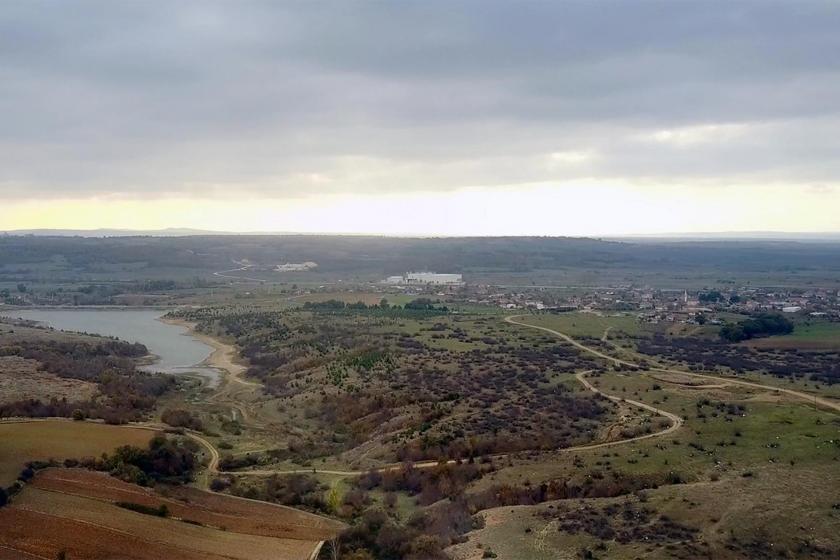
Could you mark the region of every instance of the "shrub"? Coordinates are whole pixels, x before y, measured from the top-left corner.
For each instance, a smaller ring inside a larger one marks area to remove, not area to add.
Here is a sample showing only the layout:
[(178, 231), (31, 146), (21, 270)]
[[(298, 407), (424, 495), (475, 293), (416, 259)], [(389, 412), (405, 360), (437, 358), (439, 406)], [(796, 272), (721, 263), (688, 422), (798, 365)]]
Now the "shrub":
[(119, 507), (147, 515), (151, 515), (161, 517), (169, 517), (169, 512), (168, 508), (164, 503), (157, 508), (132, 502), (119, 501), (114, 503)]

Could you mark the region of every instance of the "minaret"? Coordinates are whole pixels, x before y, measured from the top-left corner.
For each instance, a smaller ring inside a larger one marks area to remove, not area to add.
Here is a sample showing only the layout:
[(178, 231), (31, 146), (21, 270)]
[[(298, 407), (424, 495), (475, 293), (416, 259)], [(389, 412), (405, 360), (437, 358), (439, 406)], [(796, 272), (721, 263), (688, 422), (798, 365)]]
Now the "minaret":
[(688, 299), (687, 290), (684, 290), (684, 305), (688, 306), (687, 305), (688, 303)]

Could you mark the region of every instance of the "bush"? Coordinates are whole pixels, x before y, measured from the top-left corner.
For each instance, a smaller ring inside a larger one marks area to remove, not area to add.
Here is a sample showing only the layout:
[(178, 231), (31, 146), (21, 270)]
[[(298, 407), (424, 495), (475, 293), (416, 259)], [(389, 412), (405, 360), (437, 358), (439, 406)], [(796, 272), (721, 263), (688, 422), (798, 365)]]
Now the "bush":
[(166, 409), (161, 416), (162, 421), (174, 427), (181, 427), (199, 431), (203, 431), (203, 424), (200, 419), (192, 415), (189, 411), (182, 409)]
[(119, 507), (147, 515), (151, 515), (161, 517), (168, 517), (169, 514), (168, 508), (164, 503), (157, 508), (136, 503), (119, 501), (114, 504)]
[(148, 485), (157, 481), (180, 484), (191, 481), (193, 472), (199, 466), (196, 456), (197, 444), (191, 440), (181, 439), (169, 439), (163, 436), (157, 436), (151, 440), (147, 450), (131, 446), (123, 446), (116, 449), (112, 455), (105, 455), (102, 460), (95, 464), (95, 468), (109, 471), (113, 475), (125, 481), (141, 485)]

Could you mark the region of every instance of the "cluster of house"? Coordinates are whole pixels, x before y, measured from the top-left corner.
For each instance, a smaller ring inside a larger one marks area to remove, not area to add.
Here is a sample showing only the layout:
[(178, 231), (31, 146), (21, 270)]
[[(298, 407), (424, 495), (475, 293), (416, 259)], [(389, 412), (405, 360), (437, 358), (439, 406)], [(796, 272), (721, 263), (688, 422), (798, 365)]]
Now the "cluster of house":
[(382, 282), (390, 285), (413, 286), (462, 286), (464, 282), (461, 274), (447, 273), (421, 272), (408, 272), (402, 275), (389, 276)]
[(484, 286), (470, 286), (470, 293), (463, 295), (469, 303), (499, 306), (508, 309), (531, 309), (563, 312), (575, 310), (586, 312), (616, 311), (635, 312), (641, 320), (652, 323), (667, 322), (694, 323), (698, 322), (719, 323), (718, 319), (713, 318), (714, 312), (753, 313), (761, 312), (806, 313), (815, 317), (840, 318), (840, 291), (824, 289), (802, 291), (756, 288), (752, 287), (728, 290), (723, 292), (705, 290), (695, 291), (626, 287), (578, 289), (572, 294), (546, 288), (525, 289), (514, 291)]

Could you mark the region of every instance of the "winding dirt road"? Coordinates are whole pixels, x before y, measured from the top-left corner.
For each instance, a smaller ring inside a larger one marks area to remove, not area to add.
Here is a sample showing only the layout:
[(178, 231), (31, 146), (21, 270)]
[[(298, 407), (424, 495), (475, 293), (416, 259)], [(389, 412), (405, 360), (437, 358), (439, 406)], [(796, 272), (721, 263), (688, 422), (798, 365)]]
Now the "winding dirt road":
[(825, 398), (795, 390), (757, 383), (716, 376), (660, 367), (648, 367), (606, 354), (597, 349), (584, 345), (565, 334), (556, 330), (546, 327), (534, 325), (516, 320), (527, 315), (513, 315), (505, 318), (506, 322), (547, 332), (562, 339), (577, 348), (618, 365), (623, 365), (658, 372), (683, 375), (701, 379), (718, 381), (726, 385), (737, 385), (783, 393), (804, 401), (824, 408), (836, 413), (840, 413), (840, 403)]
[[(668, 435), (680, 429), (684, 422), (680, 416), (645, 403), (606, 393), (590, 383), (586, 376), (589, 372), (579, 372), (575, 377), (586, 389), (614, 402), (627, 404), (666, 418), (670, 426), (656, 432), (619, 440), (555, 449), (557, 453), (571, 453), (616, 446)], [(370, 471), (307, 468), (282, 470), (219, 471), (220, 454), (213, 444), (200, 433), (186, 430), (185, 434), (207, 450), (210, 458), (205, 474), (208, 484), (210, 477), (221, 474), (241, 476), (265, 476), (289, 474), (307, 474), (316, 473), (340, 476), (358, 476)], [(646, 369), (663, 373), (676, 374), (721, 382), (718, 386), (739, 385), (785, 393), (807, 402), (822, 406), (835, 412), (840, 412), (840, 404), (823, 398), (793, 390), (750, 382), (659, 367)], [(580, 350), (591, 354), (615, 364), (641, 368), (639, 364), (609, 355), (597, 349), (585, 345), (557, 330), (516, 320), (526, 315), (513, 315), (504, 318), (506, 322), (528, 328), (544, 331), (561, 339)], [(207, 336), (207, 343), (211, 342), (218, 352), (223, 353), (224, 359), (215, 361), (214, 365), (228, 372), (227, 380), (243, 387), (260, 386), (239, 377), (244, 371), (244, 367), (234, 361), (233, 348)], [(455, 464), (460, 460), (453, 459), (445, 461), (425, 461), (414, 463), (414, 468), (431, 468), (443, 464)], [(404, 468), (401, 462), (373, 469), (379, 472), (386, 472)], [(167, 427), (158, 424), (148, 423), (139, 423), (131, 425), (148, 429), (160, 430)], [(487, 456), (492, 459), (504, 459), (514, 454), (505, 453)], [(39, 419), (20, 419), (16, 421), (39, 421)]]
[[(575, 377), (585, 388), (614, 402), (629, 404), (667, 418), (670, 422), (669, 426), (662, 430), (619, 440), (554, 449), (558, 453), (571, 453), (623, 445), (651, 438), (665, 436), (678, 430), (683, 424), (683, 419), (677, 415), (641, 402), (607, 394), (592, 385), (585, 377), (588, 372), (579, 372)], [(324, 474), (342, 476), (359, 476), (371, 471), (346, 471), (311, 468), (307, 469), (279, 470), (218, 471), (218, 474), (257, 476), (268, 476), (282, 474)], [(413, 468), (420, 469), (433, 468), (440, 465), (449, 464), (456, 464), (463, 461), (457, 458), (444, 461), (424, 461), (411, 464)], [(381, 473), (398, 470), (404, 467), (404, 463), (394, 463), (371, 470)], [(482, 457), (495, 460), (505, 459), (513, 455), (509, 453), (501, 453)]]

